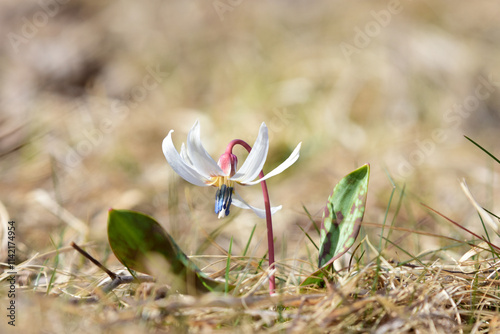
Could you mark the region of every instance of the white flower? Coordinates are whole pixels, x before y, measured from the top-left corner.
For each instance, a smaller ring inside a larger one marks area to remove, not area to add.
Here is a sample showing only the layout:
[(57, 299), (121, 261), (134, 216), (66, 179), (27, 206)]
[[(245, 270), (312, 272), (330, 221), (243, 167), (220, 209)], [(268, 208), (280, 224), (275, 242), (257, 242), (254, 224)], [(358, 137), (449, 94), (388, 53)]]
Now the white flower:
[[(298, 160), (301, 143), (299, 143), (289, 157), (281, 164), (262, 178), (257, 179), (266, 160), (269, 146), (268, 130), (264, 122), (260, 127), (258, 136), (247, 158), (240, 169), (236, 172), (237, 162), (237, 157), (231, 153), (232, 145), (228, 146), (228, 151), (222, 155), (217, 163), (205, 150), (200, 139), (200, 127), (197, 120), (189, 132), (187, 139), (187, 148), (182, 144), (180, 153), (176, 150), (171, 137), (172, 129), (162, 142), (162, 149), (167, 161), (176, 173), (189, 182), (198, 186), (214, 186), (218, 188), (216, 195), (215, 211), (219, 218), (229, 215), (229, 209), (231, 204), (244, 209), (250, 209), (261, 218), (265, 218), (265, 210), (256, 208), (245, 202), (234, 190), (234, 184), (249, 185), (254, 185), (282, 172)], [(271, 208), (272, 214), (280, 210), (281, 206)]]

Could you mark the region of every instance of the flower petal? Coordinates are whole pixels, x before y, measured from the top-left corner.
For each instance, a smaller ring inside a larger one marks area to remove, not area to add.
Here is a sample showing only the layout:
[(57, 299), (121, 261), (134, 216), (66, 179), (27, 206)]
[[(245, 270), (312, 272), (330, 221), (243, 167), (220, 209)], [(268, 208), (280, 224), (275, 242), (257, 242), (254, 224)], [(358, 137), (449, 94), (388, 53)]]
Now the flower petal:
[(189, 157), (187, 153), (186, 148), (184, 143), (182, 143), (180, 153), (181, 158), (185, 161), (188, 165), (193, 166), (193, 164)]
[[(260, 209), (252, 206), (242, 199), (236, 191), (234, 191), (232, 200), (232, 204), (237, 207), (245, 209), (250, 209), (260, 218), (266, 218), (266, 213), (264, 209)], [(281, 210), (282, 206), (281, 205), (276, 207), (271, 207), (271, 215), (274, 215), (277, 211)]]
[(262, 178), (258, 180), (250, 182), (240, 182), (241, 184), (248, 185), (254, 185), (260, 182), (278, 174), (279, 174), (296, 162), (299, 157), (300, 150), (301, 146), (300, 142), (288, 158), (281, 164), (269, 173)]
[(180, 155), (175, 148), (171, 137), (172, 129), (164, 139), (162, 143), (162, 149), (166, 159), (174, 171), (187, 181), (195, 185), (200, 186), (209, 186), (205, 182), (209, 180), (202, 175), (193, 167), (184, 161)]
[(242, 183), (253, 180), (257, 177), (262, 170), (266, 160), (269, 146), (268, 130), (266, 125), (262, 122), (259, 132), (258, 136), (247, 158), (241, 167), (237, 172), (231, 179), (231, 180)]
[(224, 175), (222, 170), (204, 148), (201, 142), (200, 135), (200, 128), (198, 120), (197, 120), (190, 131), (188, 135), (187, 144), (187, 152), (190, 159), (193, 164), (196, 168), (205, 178), (209, 178), (212, 176), (220, 175)]

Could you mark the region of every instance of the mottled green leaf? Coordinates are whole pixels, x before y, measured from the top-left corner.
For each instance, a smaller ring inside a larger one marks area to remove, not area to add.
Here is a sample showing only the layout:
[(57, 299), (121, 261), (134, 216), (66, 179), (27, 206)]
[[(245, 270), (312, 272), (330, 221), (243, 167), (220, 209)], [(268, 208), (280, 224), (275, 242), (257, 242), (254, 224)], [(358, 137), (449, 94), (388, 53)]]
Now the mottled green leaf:
[(354, 243), (358, 235), (360, 227), (364, 214), (368, 187), (370, 167), (368, 163), (359, 168), (347, 175), (337, 184), (328, 200), (323, 216), (323, 220), (320, 235), (319, 268), (327, 266), (344, 254)]
[[(184, 282), (187, 291), (194, 291), (189, 287), (194, 287), (197, 292), (204, 292), (214, 290), (224, 291), (224, 283), (216, 281), (210, 278), (197, 267), (180, 248), (169, 234), (162, 228), (160, 224), (151, 217), (141, 213), (127, 210), (118, 210), (110, 209), (108, 219), (108, 237), (111, 249), (119, 261), (128, 268), (134, 270), (152, 275), (162, 273), (172, 281)], [(156, 256), (160, 256), (163, 261), (155, 263), (164, 264), (164, 268), (151, 268), (151, 260)]]
[(323, 219), (320, 232), (319, 269), (302, 282), (300, 286), (319, 285), (323, 282), (323, 278), (330, 275), (329, 271), (334, 261), (344, 254), (354, 243), (357, 237), (364, 214), (368, 187), (370, 167), (368, 163), (359, 168), (344, 177), (335, 187), (327, 202), (323, 215)]
[(328, 271), (331, 269), (329, 265), (324, 267), (320, 268), (315, 272), (305, 279), (300, 285), (303, 286), (323, 286), (325, 276), (327, 278), (332, 274)]

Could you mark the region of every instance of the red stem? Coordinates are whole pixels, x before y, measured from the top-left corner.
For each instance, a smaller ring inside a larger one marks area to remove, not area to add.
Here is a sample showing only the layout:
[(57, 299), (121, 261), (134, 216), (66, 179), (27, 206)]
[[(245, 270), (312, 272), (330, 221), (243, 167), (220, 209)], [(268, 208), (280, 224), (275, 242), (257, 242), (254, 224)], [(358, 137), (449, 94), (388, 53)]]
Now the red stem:
[[(262, 192), (263, 192), (264, 203), (266, 214), (267, 233), (268, 241), (268, 246), (269, 266), (271, 270), (275, 268), (274, 263), (275, 263), (274, 250), (274, 242), (272, 222), (270, 202), (266, 181), (264, 179), (261, 183)], [(236, 139), (231, 141), (228, 145), (226, 149), (226, 153), (232, 154), (232, 150), (234, 146), (238, 144), (242, 146), (250, 153), (252, 147), (243, 140)], [(269, 286), (270, 294), (274, 293), (276, 288), (275, 281), (275, 277), (274, 273), (269, 276)], [(263, 178), (264, 174), (263, 170), (260, 171), (259, 178)]]

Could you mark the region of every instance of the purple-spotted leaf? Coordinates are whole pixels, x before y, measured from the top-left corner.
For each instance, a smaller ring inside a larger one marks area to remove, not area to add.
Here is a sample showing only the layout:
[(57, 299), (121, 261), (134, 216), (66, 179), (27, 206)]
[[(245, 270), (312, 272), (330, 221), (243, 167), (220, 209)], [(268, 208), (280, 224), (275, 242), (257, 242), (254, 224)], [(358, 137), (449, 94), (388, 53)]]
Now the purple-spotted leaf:
[[(151, 217), (141, 213), (127, 210), (118, 210), (110, 209), (108, 217), (108, 238), (111, 249), (119, 261), (128, 268), (134, 270), (152, 275), (161, 273), (177, 282), (183, 282), (187, 291), (194, 291), (189, 287), (194, 287), (197, 292), (204, 292), (216, 290), (223, 291), (224, 283), (211, 279), (196, 266), (179, 247), (171, 236), (162, 228), (160, 224)], [(163, 260), (155, 263), (164, 263), (165, 268), (151, 268), (149, 260), (154, 259), (158, 256)]]
[(370, 167), (368, 163), (359, 168), (344, 177), (335, 187), (327, 202), (323, 215), (323, 220), (320, 232), (320, 242), (318, 270), (302, 282), (300, 286), (306, 286), (320, 284), (323, 282), (323, 278), (329, 276), (328, 270), (334, 261), (347, 252), (354, 243), (358, 235), (360, 227), (364, 214), (367, 195)]
[(344, 177), (335, 187), (331, 195), (328, 200), (323, 216), (323, 221), (320, 233), (319, 268), (327, 266), (344, 254), (354, 243), (358, 235), (360, 227), (364, 214), (367, 195), (370, 169), (369, 164), (365, 164)]

